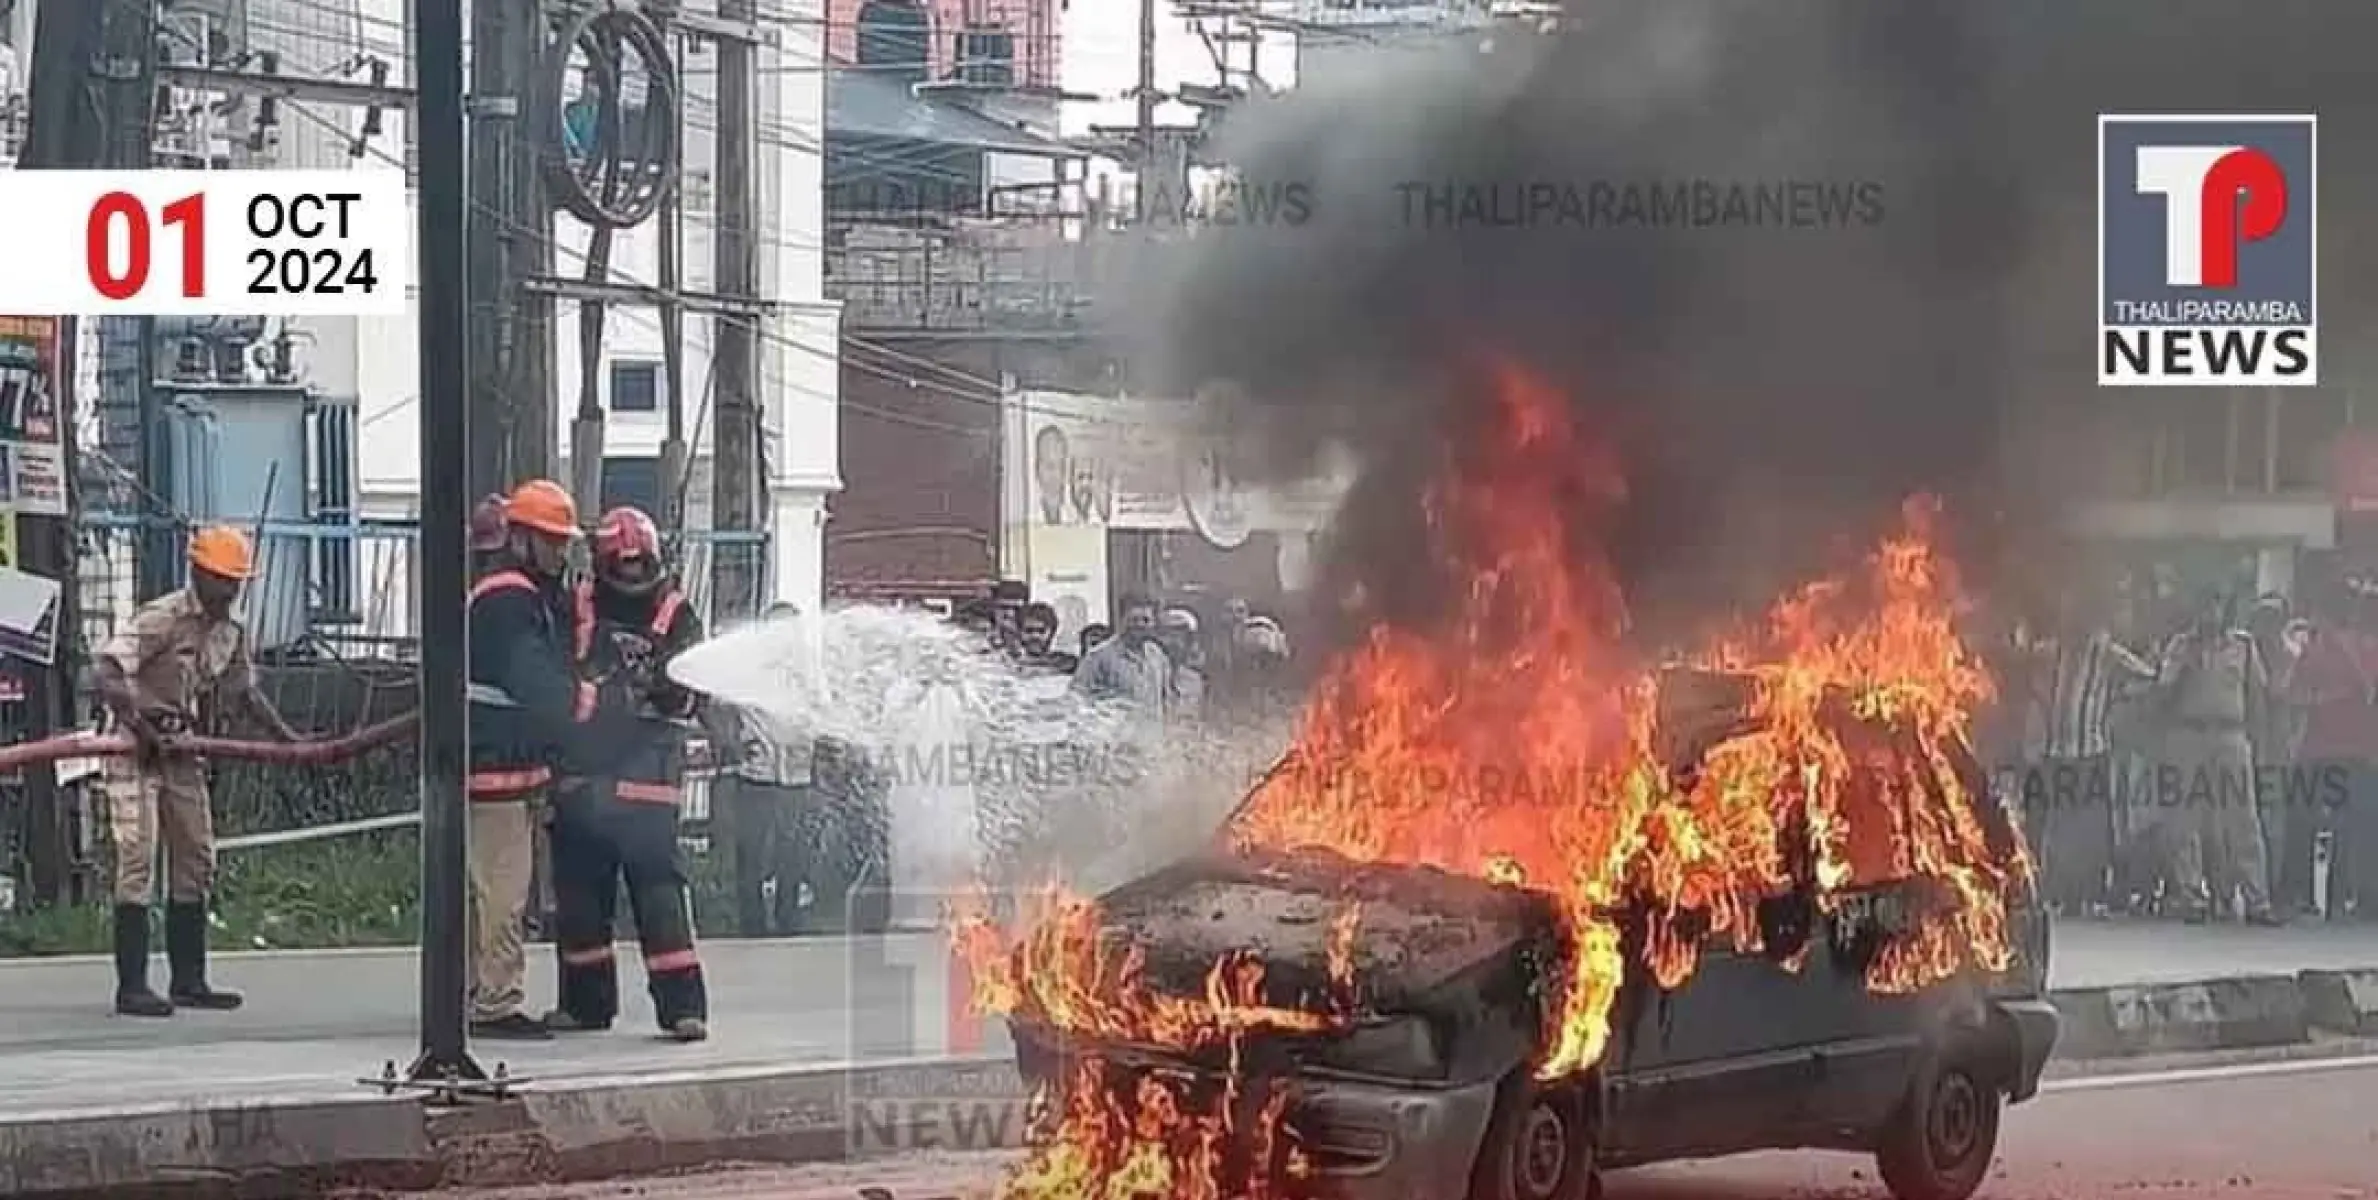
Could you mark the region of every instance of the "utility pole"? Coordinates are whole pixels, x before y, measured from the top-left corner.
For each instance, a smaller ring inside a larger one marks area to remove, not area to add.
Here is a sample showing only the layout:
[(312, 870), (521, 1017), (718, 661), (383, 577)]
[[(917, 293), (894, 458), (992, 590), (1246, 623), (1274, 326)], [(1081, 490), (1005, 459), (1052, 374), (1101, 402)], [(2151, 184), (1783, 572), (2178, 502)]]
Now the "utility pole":
[(1135, 183), (1135, 224), (1143, 230), (1149, 221), (1149, 188), (1156, 170), (1156, 152), (1155, 131), (1156, 97), (1157, 0), (1140, 0), (1138, 22), (1138, 76), (1136, 90), (1136, 142), (1139, 158)]
[[(22, 169), (72, 169), (96, 166), (101, 134), (93, 105), (93, 65), (102, 62), (104, 11), (89, 0), (41, 0), (31, 61), (29, 128), (18, 166)], [(71, 724), (79, 617), (76, 604), (77, 545), (71, 517), (19, 515), (19, 567), (60, 583), (54, 614), (55, 650), (50, 667), (26, 671), (27, 740), (44, 738)], [(27, 885), (34, 903), (50, 907), (68, 902), (67, 840), (54, 764), (42, 763), (25, 769)], [(77, 485), (72, 454), (76, 409), (73, 323), (69, 321), (55, 380), (70, 497)]]
[[(112, 366), (104, 386), (130, 390), (138, 427), (137, 475), (147, 494), (133, 500), (142, 517), (136, 558), (135, 599), (145, 602), (181, 586), (179, 531), (173, 512), (162, 510), (174, 495), (172, 443), (156, 382), (154, 318), (144, 317), (101, 317), (96, 323), (103, 360)], [(102, 0), (102, 53), (106, 67), (101, 86), (101, 139), (96, 166), (140, 171), (153, 166), (155, 93), (157, 84), (157, 0)]]
[(417, 0), (411, 47), (417, 86), (419, 321), (418, 326), (422, 581), (417, 619), (421, 634), (421, 681), (422, 947), (420, 965), (420, 1052), (406, 1079), (448, 1098), (488, 1078), (469, 1054), (466, 995), (469, 978), (467, 916), (468, 827), (466, 822), (468, 578), (466, 528), (475, 494), (466, 486), (471, 461), (468, 387), (472, 365), (466, 358), (473, 308), (469, 292), (464, 77), (457, 49), (463, 38), (462, 0)]
[(541, 183), (528, 103), (543, 44), (544, 17), (539, 0), (477, 0), (472, 4), (469, 112), (470, 203), (464, 226), (472, 305), (468, 349), (472, 466), (466, 483), (473, 496), (505, 490), (526, 477), (552, 477), (559, 434), (553, 367), (552, 300), (525, 287), (525, 281), (550, 273), (552, 210)]
[[(759, 291), (755, 216), (758, 210), (756, 109), (758, 92), (757, 47), (752, 41), (720, 40), (718, 46), (715, 200), (716, 216), (714, 286), (728, 298), (758, 298)], [(760, 399), (758, 392), (758, 327), (766, 314), (757, 310), (744, 314), (718, 313), (713, 344), (716, 391), (712, 528), (716, 531), (750, 532), (759, 529)], [(723, 615), (757, 607), (759, 562), (747, 546), (739, 545), (730, 553), (721, 545), (713, 552), (713, 613)], [(757, 0), (719, 0), (720, 21), (755, 25), (760, 15)]]

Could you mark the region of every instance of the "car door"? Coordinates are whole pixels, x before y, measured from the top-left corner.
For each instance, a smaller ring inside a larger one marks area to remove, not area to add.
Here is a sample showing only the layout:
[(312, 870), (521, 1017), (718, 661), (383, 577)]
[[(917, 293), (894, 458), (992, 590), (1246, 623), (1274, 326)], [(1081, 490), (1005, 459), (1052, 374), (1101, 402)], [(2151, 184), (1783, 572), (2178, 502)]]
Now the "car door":
[(1905, 1095), (1916, 1059), (1922, 1049), (1925, 996), (1878, 991), (1867, 982), (1870, 966), (1891, 936), (1904, 931), (1905, 915), (1895, 911), (1900, 899), (1890, 887), (1844, 896), (1824, 919), (1805, 968), (1806, 1023), (1816, 1051), (1807, 1099), (1809, 1121), (1817, 1130), (1849, 1133), (1873, 1129)]
[(1614, 1015), (1615, 1042), (1609, 1071), (1607, 1137), (1615, 1159), (1640, 1161), (1719, 1154), (1794, 1143), (1808, 1116), (1802, 1098), (1812, 1078), (1816, 1040), (1808, 1036), (1820, 1014), (1804, 973), (1789, 969), (1783, 950), (1740, 951), (1726, 938), (1708, 939), (1696, 970), (1674, 990), (1661, 991), (1646, 978), (1629, 985)]

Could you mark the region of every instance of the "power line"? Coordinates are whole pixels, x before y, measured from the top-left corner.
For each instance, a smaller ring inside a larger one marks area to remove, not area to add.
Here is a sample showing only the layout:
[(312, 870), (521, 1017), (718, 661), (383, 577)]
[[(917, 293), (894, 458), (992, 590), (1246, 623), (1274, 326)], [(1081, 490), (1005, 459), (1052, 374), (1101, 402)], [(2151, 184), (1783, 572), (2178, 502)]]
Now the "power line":
[[(930, 144), (903, 150), (883, 151), (848, 147), (840, 152), (845, 160), (862, 168), (895, 171), (963, 187), (982, 187), (981, 178), (923, 160), (938, 150)], [(823, 154), (823, 142), (788, 123), (779, 122), (763, 125), (761, 144), (798, 151)], [(777, 247), (809, 252), (829, 249), (821, 244), (803, 244), (779, 237), (764, 240)], [(682, 122), (687, 129), (715, 133), (715, 122), (699, 120), (689, 115)], [(714, 105), (714, 100), (687, 92), (681, 98), (689, 109)], [(341, 73), (335, 65), (306, 73), (327, 76)], [(323, 40), (318, 31), (287, 31), (314, 40)], [(251, 22), (251, 27), (276, 28), (267, 24)], [(346, 130), (344, 136), (352, 139), (356, 134)]]
[[(851, 365), (866, 374), (910, 387), (929, 386), (951, 398), (996, 408), (1006, 404), (1003, 385), (944, 363), (906, 352), (847, 333), (839, 334), (842, 345), (855, 347), (944, 376), (976, 390), (971, 394), (962, 388), (921, 380), (914, 374), (893, 371), (861, 361), (855, 361), (837, 349), (823, 349), (786, 334), (770, 331), (758, 319), (725, 314), (720, 321), (751, 321), (753, 335), (762, 342)], [(345, 138), (353, 136), (340, 123), (315, 111), (301, 102), (284, 100), (283, 105), (304, 119)], [(1099, 423), (1128, 426), (1136, 422), (1091, 416), (1018, 402), (1026, 413)], [(509, 230), (543, 238), (551, 235), (519, 224), (508, 216), (475, 202), (473, 206)], [(641, 309), (619, 308), (616, 314), (650, 328), (657, 328), (659, 317)], [(407, 166), (402, 159), (367, 143), (366, 154), (400, 168)], [(614, 269), (609, 272), (613, 279), (629, 287), (656, 289), (656, 285), (643, 282)], [(584, 265), (590, 255), (555, 242), (554, 249)], [(774, 241), (781, 249), (822, 250), (823, 246), (802, 246)], [(822, 399), (826, 395), (816, 389), (794, 389)], [(883, 410), (873, 410), (871, 415), (889, 415)], [(953, 427), (951, 432), (975, 432)], [(904, 413), (890, 419), (908, 419)]]

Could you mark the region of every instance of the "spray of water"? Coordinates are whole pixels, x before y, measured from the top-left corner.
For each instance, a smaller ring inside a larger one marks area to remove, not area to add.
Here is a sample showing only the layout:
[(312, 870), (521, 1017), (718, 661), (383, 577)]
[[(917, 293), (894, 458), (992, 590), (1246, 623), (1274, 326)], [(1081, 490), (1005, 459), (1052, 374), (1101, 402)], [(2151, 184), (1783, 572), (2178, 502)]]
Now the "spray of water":
[(739, 709), (765, 715), (775, 737), (824, 739), (861, 764), (872, 786), (828, 802), (861, 803), (868, 811), (845, 814), (858, 824), (889, 818), (883, 837), (895, 885), (949, 886), (960, 858), (997, 883), (1025, 884), (1056, 878), (1095, 889), (1122, 880), (1201, 845), (1286, 739), (1280, 728), (1174, 724), (1124, 703), (1091, 699), (1073, 690), (1065, 678), (1018, 666), (973, 635), (917, 610), (852, 606), (732, 629), (678, 656), (669, 669), (676, 682)]

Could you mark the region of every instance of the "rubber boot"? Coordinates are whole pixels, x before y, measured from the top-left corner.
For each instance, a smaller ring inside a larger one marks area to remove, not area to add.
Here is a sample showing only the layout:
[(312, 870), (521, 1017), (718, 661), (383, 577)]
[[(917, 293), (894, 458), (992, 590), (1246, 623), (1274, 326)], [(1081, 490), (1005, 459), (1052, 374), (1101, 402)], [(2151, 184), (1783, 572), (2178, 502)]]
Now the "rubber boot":
[(113, 939), (118, 981), (113, 1010), (120, 1015), (143, 1017), (169, 1017), (176, 1011), (171, 1003), (151, 990), (148, 981), (149, 939), (149, 910), (147, 906), (124, 904), (115, 907)]
[(171, 972), (168, 996), (175, 1005), (186, 1008), (219, 1011), (240, 1009), (245, 1000), (240, 994), (212, 988), (207, 979), (207, 911), (205, 902), (176, 902), (168, 903), (166, 914), (166, 943)]

